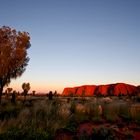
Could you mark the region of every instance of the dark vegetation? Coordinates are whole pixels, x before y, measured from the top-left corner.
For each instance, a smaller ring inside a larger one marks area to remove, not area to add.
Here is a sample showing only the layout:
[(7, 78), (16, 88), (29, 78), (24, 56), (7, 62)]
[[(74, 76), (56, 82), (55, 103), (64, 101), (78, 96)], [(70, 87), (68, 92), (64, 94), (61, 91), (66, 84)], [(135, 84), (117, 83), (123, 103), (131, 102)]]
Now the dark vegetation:
[(0, 140), (13, 140), (20, 139), (26, 140), (31, 139), (54, 140), (91, 140), (98, 139), (109, 140), (132, 139), (136, 139), (136, 134), (138, 135), (140, 131), (140, 104), (137, 99), (139, 97), (130, 97), (124, 96), (121, 98), (113, 96), (104, 98), (105, 97), (65, 97), (55, 96), (51, 91), (51, 100), (49, 94), (42, 97), (38, 97), (34, 95), (27, 95), (26, 102), (24, 99), (24, 95), (16, 95), (14, 104), (12, 101), (12, 95), (7, 99), (5, 95), (3, 95), (3, 99), (0, 108)]

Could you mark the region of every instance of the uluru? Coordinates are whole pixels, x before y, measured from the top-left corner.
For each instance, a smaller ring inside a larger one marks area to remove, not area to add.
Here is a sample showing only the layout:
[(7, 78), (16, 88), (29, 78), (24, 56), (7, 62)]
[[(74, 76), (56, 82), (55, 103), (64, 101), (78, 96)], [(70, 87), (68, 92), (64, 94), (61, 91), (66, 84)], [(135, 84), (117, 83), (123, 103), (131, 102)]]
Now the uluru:
[(97, 95), (109, 96), (116, 95), (114, 96), (125, 95), (136, 95), (140, 93), (140, 91), (139, 86), (136, 86), (124, 83), (117, 83), (113, 84), (99, 85), (86, 85), (74, 87), (68, 87), (64, 88), (63, 93), (62, 91), (62, 96), (72, 96), (70, 95), (77, 96), (92, 96), (96, 95), (99, 96)]

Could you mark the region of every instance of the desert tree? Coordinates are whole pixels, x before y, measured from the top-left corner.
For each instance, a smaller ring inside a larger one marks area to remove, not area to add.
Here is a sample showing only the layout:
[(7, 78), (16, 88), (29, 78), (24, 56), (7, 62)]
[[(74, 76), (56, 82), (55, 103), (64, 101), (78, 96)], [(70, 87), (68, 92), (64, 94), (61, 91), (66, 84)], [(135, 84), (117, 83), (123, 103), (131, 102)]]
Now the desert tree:
[(4, 26), (0, 28), (0, 102), (1, 104), (1, 99), (4, 86), (8, 85), (10, 82), (12, 78), (16, 78), (21, 76), (23, 73), (24, 72), (29, 60), (29, 58), (27, 55), (27, 50), (30, 46), (30, 38), (29, 33), (25, 32), (16, 31), (16, 30), (9, 27)]
[(49, 100), (52, 100), (53, 98), (53, 94), (51, 90), (48, 95)]
[(57, 91), (55, 89), (54, 96), (57, 96)]
[(23, 83), (22, 86), (24, 98), (24, 102), (26, 99), (26, 94), (27, 96), (29, 89), (30, 91), (30, 83)]
[(34, 96), (35, 96), (36, 91), (34, 89), (32, 92), (33, 97)]
[(13, 89), (9, 87), (5, 90), (5, 96), (7, 100), (11, 94)]
[(11, 88), (7, 88), (7, 91), (9, 95), (10, 95), (13, 89)]
[(10, 97), (12, 93), (13, 89), (14, 88), (9, 88), (11, 87), (7, 88), (8, 95), (6, 95)]
[(11, 101), (11, 103), (15, 104), (16, 100), (17, 91), (16, 93), (15, 89), (12, 94)]

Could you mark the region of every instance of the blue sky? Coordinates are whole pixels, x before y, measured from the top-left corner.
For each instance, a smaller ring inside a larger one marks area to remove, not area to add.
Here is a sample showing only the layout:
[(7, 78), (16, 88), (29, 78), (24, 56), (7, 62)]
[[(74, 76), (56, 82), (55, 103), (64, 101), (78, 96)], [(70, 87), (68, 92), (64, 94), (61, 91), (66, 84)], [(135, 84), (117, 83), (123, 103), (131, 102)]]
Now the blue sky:
[(63, 89), (68, 86), (77, 86), (87, 84), (104, 84), (120, 82), (125, 82), (130, 84), (139, 85), (140, 83), (140, 64), (139, 66), (140, 58), (140, 0), (21, 0), (23, 1), (15, 0), (11, 1), (7, 0), (1, 0), (0, 9), (0, 22), (1, 26), (6, 25), (21, 31), (26, 31), (30, 33), (31, 39), (31, 48), (27, 51), (30, 58), (29, 66), (27, 66), (26, 71), (21, 77), (15, 80), (12, 80), (10, 86), (17, 90), (21, 90), (21, 86), (23, 82), (31, 82), (31, 91), (34, 90), (45, 93), (51, 90), (56, 90), (61, 93)]

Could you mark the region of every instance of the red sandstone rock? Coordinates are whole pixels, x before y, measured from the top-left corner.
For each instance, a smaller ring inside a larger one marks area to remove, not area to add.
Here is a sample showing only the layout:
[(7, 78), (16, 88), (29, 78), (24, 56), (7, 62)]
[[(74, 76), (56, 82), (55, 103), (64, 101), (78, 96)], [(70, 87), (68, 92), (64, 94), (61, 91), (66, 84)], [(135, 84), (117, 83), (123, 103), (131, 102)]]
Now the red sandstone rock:
[(96, 86), (94, 85), (90, 86), (92, 85), (89, 85), (85, 86), (85, 95), (88, 96), (93, 96), (96, 88)]
[(117, 96), (120, 95), (127, 95), (138, 94), (136, 93), (140, 92), (138, 89), (140, 88), (132, 85), (131, 85), (123, 83), (117, 83), (115, 84), (101, 85), (95, 86), (97, 85), (86, 85), (77, 87), (65, 88), (62, 93), (62, 95), (69, 96), (71, 94), (78, 96), (88, 96), (99, 95), (99, 94), (107, 96), (108, 95), (112, 95), (112, 94)]
[(83, 85), (85, 86), (78, 87), (77, 90), (76, 95), (81, 96), (93, 96), (94, 94), (94, 90), (95, 92), (96, 86), (94, 85)]
[(84, 96), (85, 92), (85, 86), (82, 86), (78, 87), (76, 94), (76, 95), (80, 96)]
[(97, 91), (103, 95), (107, 95), (108, 93), (108, 88), (111, 86), (109, 85), (102, 85), (98, 86), (98, 88), (99, 91)]
[(71, 94), (75, 95), (76, 93), (77, 87), (73, 87), (75, 88), (65, 88), (63, 91), (63, 95), (68, 96), (73, 95)]
[(130, 95), (136, 92), (137, 92), (137, 88), (135, 86), (122, 83), (120, 83), (116, 84), (116, 86), (114, 88), (114, 94), (117, 95), (121, 94), (124, 95)]

